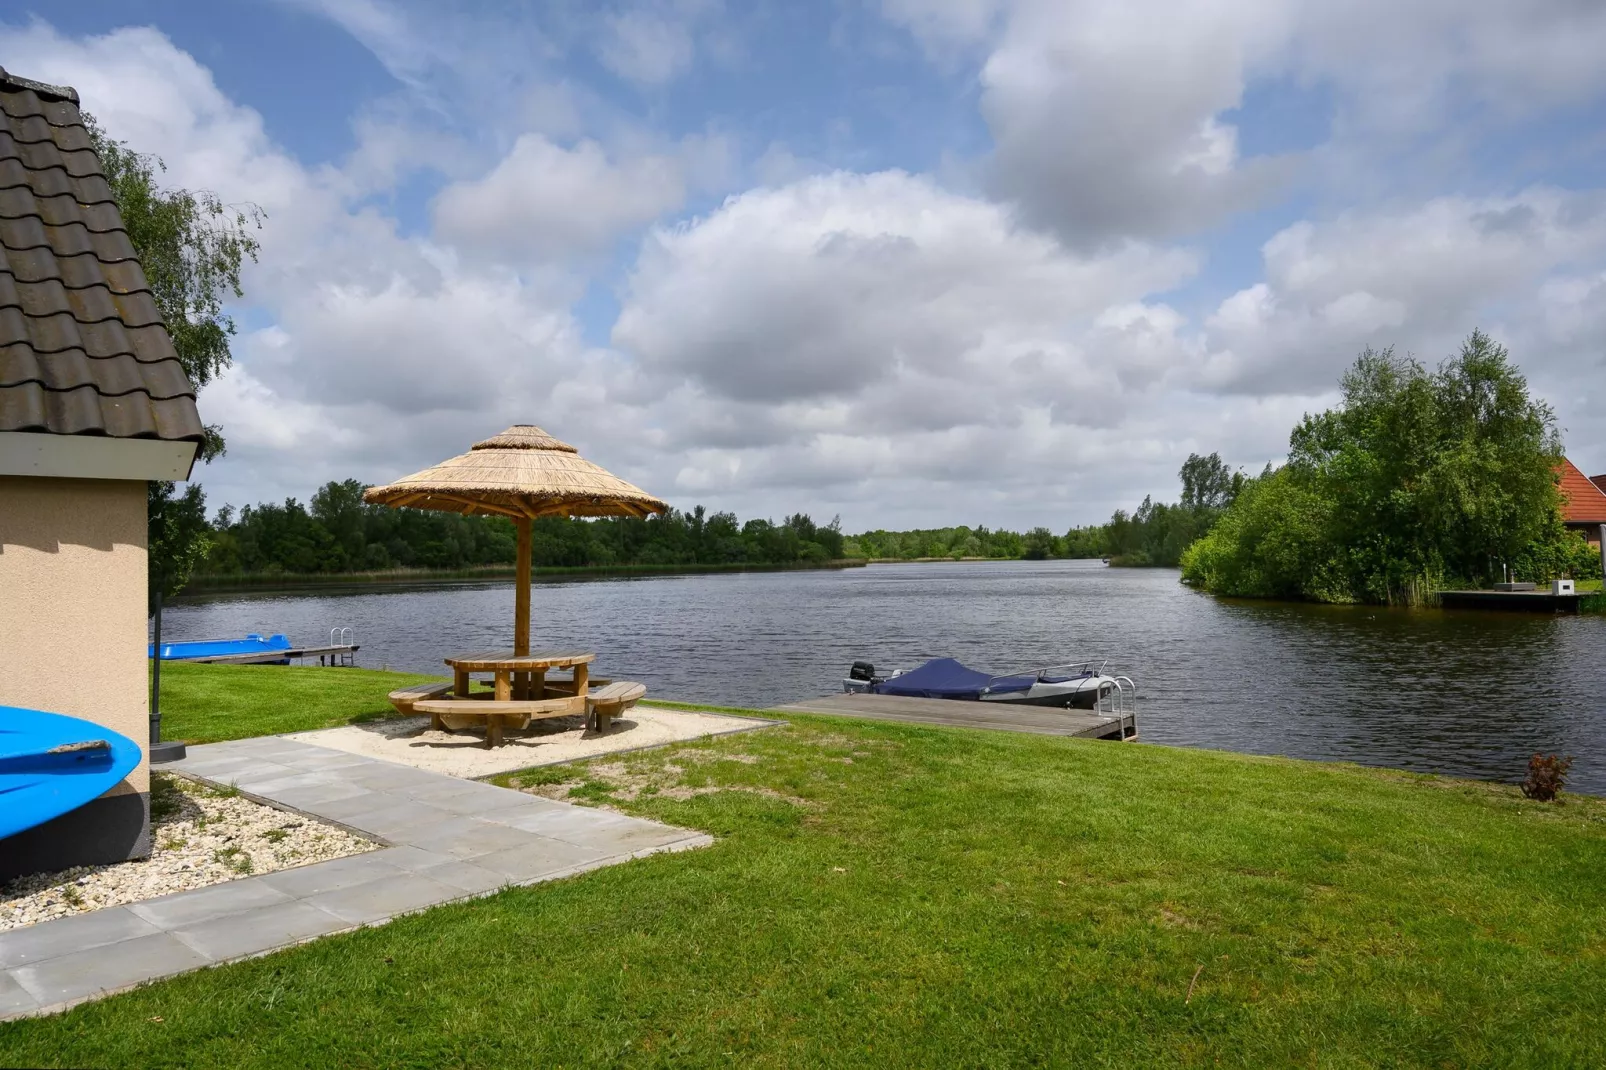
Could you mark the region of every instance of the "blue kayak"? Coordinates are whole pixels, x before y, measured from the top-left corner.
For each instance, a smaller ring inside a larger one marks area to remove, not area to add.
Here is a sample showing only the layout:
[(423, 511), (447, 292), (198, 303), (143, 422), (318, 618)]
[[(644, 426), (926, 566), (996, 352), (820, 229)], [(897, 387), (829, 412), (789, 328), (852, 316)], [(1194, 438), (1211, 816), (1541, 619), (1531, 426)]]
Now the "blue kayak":
[[(218, 639), (163, 643), (161, 650), (161, 660), (178, 660), (236, 655), (255, 655), (291, 650), (292, 644), (284, 634), (276, 634), (266, 638), (254, 632), (241, 639)], [(156, 657), (154, 644), (148, 644), (148, 657)]]
[(131, 739), (87, 720), (18, 707), (0, 706), (0, 840), (74, 810), (102, 795), (139, 766), (141, 750)]

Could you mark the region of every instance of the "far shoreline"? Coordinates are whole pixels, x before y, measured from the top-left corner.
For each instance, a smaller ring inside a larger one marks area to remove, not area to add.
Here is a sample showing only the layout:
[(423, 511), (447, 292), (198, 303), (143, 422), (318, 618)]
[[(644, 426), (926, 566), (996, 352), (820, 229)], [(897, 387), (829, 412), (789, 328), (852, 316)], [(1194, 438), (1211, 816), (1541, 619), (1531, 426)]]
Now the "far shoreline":
[[(225, 593), (268, 593), (323, 588), (362, 588), (392, 586), (445, 586), (515, 579), (515, 567), (511, 565), (452, 569), (408, 568), (336, 573), (259, 573), (194, 575), (176, 600)], [(532, 576), (576, 579), (688, 574), (835, 570), (862, 567), (869, 563), (865, 558), (856, 558), (825, 561), (772, 564), (743, 563), (723, 564), (555, 566), (532, 568)]]
[[(309, 590), (343, 590), (394, 587), (438, 587), (510, 581), (515, 577), (515, 567), (499, 565), (452, 569), (403, 568), (339, 573), (256, 573), (195, 575), (171, 603), (223, 594), (282, 593)], [(877, 565), (1022, 562), (1031, 561), (1102, 561), (1098, 558), (1045, 558), (962, 556), (930, 556), (913, 558), (861, 557), (775, 564), (762, 563), (548, 566), (532, 568), (532, 577), (579, 580), (684, 575), (796, 571), (832, 571)], [(1120, 566), (1104, 560), (1106, 567), (1152, 567), (1156, 566)]]

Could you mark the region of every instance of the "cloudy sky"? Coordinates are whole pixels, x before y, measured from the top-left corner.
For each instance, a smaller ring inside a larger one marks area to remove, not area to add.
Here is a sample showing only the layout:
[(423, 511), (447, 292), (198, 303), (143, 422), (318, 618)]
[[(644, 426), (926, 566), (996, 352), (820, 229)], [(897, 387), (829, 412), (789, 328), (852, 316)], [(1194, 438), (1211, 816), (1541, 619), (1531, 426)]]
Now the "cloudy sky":
[(166, 160), (168, 181), (264, 209), (261, 261), (247, 272), (234, 369), (200, 396), (203, 418), (224, 425), (230, 453), (199, 473), (213, 505), (302, 497), (332, 477), (379, 482), (446, 457), (514, 422), (535, 422), (670, 502), (775, 516), (800, 509), (862, 529), (962, 523), (1065, 528), (1176, 490), (1175, 470), (1188, 453), (1215, 451), (1249, 469), (1281, 456), (1297, 416), (1331, 402), (1334, 380), (1364, 345), (1391, 346), (1437, 362), (1477, 325), (1502, 340), (1556, 410), (1572, 457), (1589, 472), (1606, 471), (1606, 9), (1598, 0), (877, 0), (558, 0), (544, 5), (375, 0), (0, 3), (0, 65), (17, 74), (72, 86), (112, 135)]

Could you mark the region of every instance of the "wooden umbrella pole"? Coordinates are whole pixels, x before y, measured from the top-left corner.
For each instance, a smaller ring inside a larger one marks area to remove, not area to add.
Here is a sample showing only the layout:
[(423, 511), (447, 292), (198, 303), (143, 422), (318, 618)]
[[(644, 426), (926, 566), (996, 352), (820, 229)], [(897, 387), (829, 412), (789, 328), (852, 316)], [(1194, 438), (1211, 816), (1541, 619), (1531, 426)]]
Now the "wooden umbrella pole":
[(514, 650), (516, 656), (528, 655), (530, 647), (531, 548), (531, 520), (526, 517), (515, 521), (517, 532), (517, 539)]

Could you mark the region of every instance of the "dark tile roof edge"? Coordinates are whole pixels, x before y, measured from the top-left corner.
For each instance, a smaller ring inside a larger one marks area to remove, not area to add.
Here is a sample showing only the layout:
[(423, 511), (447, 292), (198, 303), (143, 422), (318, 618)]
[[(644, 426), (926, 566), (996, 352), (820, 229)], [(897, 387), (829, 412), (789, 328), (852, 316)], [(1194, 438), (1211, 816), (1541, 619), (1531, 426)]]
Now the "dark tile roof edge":
[(201, 442), (206, 434), (195, 407), (194, 393), (169, 338), (93, 148), (87, 142), (75, 90), (19, 78), (0, 67), (0, 170), (5, 172), (6, 217), (0, 226), (0, 383), (0, 430), (80, 437)]
[(44, 96), (71, 101), (75, 105), (81, 103), (75, 88), (65, 86), (58, 86), (12, 75), (0, 66), (0, 86), (18, 89), (27, 89)]

